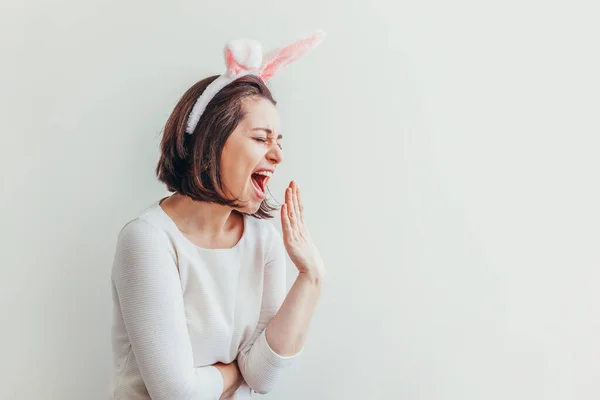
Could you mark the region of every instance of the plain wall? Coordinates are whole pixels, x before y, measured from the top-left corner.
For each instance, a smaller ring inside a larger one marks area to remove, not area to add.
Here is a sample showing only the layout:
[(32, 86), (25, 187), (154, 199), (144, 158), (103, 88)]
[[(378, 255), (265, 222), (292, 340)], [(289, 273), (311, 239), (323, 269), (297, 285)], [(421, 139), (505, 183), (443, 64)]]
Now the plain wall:
[[(345, 1), (339, 0), (269, 1), (8, 1), (0, 5), (0, 102), (1, 252), (0, 399), (106, 400), (111, 367), (109, 274), (118, 231), (126, 221), (167, 192), (154, 177), (161, 129), (178, 98), (197, 80), (223, 71), (222, 48), (227, 38), (258, 38), (268, 50), (321, 27), (329, 34), (321, 47), (277, 76), (271, 83), (284, 126), (286, 161), (270, 189), (279, 201), (288, 182), (295, 178), (303, 189), (309, 225), (327, 263), (328, 279), (303, 355), (267, 399), (412, 399), (417, 400), (600, 399), (599, 139), (600, 76), (598, 6), (592, 1)], [(295, 267), (289, 265), (291, 284)]]

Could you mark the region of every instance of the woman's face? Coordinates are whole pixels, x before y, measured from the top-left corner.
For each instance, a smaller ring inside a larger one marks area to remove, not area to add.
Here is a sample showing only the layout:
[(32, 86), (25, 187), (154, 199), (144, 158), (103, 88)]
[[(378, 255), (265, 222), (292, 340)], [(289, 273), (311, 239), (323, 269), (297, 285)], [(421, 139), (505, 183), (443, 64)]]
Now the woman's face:
[(243, 205), (238, 211), (251, 214), (255, 213), (266, 196), (266, 189), (268, 181), (278, 165), (283, 159), (283, 153), (281, 147), (281, 132), (279, 115), (275, 107), (269, 100), (262, 98), (254, 99), (250, 98), (243, 101), (243, 105), (246, 115), (228, 138), (224, 146), (221, 157), (221, 177), (226, 190), (225, 197), (233, 197), (239, 200)]

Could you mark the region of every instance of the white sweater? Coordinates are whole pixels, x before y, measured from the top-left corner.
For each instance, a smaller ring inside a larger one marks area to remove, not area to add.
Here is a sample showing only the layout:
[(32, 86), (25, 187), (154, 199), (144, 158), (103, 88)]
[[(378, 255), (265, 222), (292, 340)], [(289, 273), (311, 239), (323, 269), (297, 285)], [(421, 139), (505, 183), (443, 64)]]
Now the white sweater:
[(239, 242), (231, 249), (204, 249), (195, 245), (185, 237), (157, 201), (136, 218), (126, 224), (119, 235), (112, 273), (113, 313), (112, 337), (114, 360), (114, 373), (110, 397), (115, 400), (218, 400), (223, 390), (223, 380), (219, 371), (212, 365), (218, 362), (227, 363), (237, 360), (245, 382), (232, 399), (249, 399), (252, 390), (261, 394), (270, 391), (282, 370), (294, 357), (281, 357), (267, 345), (265, 327), (278, 310), (286, 295), (285, 252), (281, 236), (270, 222), (244, 216), (244, 232)]

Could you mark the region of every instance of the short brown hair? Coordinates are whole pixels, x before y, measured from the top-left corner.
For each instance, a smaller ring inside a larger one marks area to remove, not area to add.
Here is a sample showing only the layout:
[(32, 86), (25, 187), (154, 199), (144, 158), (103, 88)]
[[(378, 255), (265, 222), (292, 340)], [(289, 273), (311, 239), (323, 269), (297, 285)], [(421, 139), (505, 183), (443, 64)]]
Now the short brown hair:
[[(269, 89), (259, 77), (247, 75), (231, 83), (217, 93), (207, 106), (192, 134), (186, 134), (187, 119), (196, 101), (210, 83), (219, 76), (213, 76), (199, 81), (186, 91), (175, 107), (166, 123), (161, 143), (161, 155), (156, 170), (157, 178), (165, 184), (169, 190), (189, 197), (197, 201), (205, 201), (235, 207), (239, 207), (239, 199), (226, 199), (221, 193), (225, 193), (220, 170), (221, 154), (226, 141), (245, 115), (243, 100), (250, 98), (264, 98), (276, 104)], [(272, 218), (271, 212), (277, 209), (264, 200), (259, 209), (253, 216), (259, 218)]]

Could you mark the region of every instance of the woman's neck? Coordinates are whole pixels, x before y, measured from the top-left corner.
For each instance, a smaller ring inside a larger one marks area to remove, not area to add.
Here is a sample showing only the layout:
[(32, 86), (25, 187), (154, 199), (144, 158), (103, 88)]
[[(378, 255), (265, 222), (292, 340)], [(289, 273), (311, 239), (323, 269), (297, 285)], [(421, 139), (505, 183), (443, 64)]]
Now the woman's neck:
[(238, 213), (233, 212), (232, 208), (227, 206), (208, 202), (194, 201), (189, 197), (176, 193), (162, 201), (160, 205), (163, 209), (175, 222), (183, 233), (197, 237), (205, 241), (211, 242), (227, 236), (239, 229), (240, 221), (243, 223), (242, 218)]

